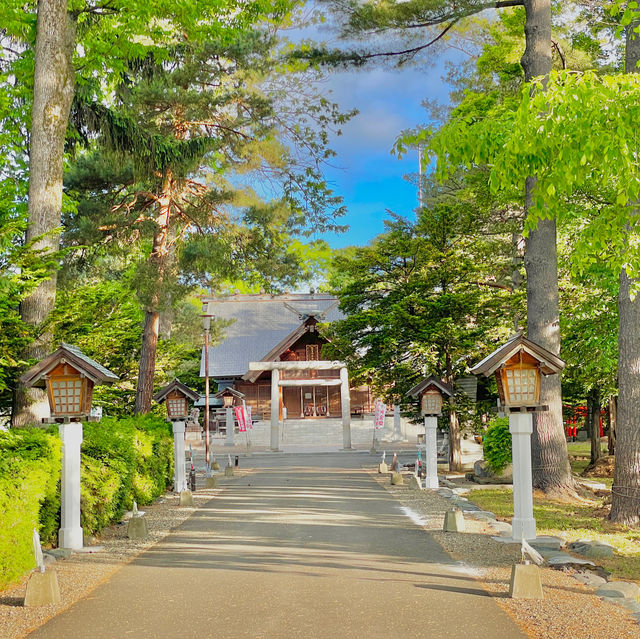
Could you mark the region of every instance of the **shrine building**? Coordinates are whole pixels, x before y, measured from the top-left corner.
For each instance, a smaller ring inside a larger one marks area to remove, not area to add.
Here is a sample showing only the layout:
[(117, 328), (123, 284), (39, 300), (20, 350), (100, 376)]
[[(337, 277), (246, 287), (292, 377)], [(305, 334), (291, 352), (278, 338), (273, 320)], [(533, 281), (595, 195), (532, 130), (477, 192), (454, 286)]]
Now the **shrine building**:
[[(328, 341), (318, 329), (319, 324), (335, 321), (344, 317), (338, 308), (338, 299), (330, 295), (309, 293), (274, 296), (238, 294), (223, 298), (203, 297), (204, 314), (225, 322), (222, 341), (208, 348), (208, 373), (212, 383), (217, 384), (219, 390), (230, 387), (244, 394), (246, 403), (250, 406), (253, 418), (271, 422), (271, 449), (279, 449), (280, 425), (284, 420), (308, 420), (310, 428), (322, 428), (322, 421), (329, 418), (342, 419), (343, 448), (351, 448), (351, 414), (371, 413), (373, 400), (367, 387), (351, 388), (346, 363), (329, 359), (323, 352)], [(205, 377), (204, 348), (199, 376)]]

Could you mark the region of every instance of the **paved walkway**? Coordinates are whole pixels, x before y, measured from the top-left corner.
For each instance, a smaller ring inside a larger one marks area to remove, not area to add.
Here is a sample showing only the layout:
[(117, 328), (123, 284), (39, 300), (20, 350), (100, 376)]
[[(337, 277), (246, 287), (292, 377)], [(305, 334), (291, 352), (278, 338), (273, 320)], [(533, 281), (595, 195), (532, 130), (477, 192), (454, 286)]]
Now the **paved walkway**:
[(474, 579), (444, 553), (431, 537), (405, 517), (392, 497), (365, 473), (357, 468), (344, 469), (333, 459), (321, 456), (296, 461), (299, 467), (286, 467), (286, 460), (259, 461), (251, 474), (233, 481), (170, 536), (126, 566), (87, 597), (30, 635), (32, 639), (72, 637), (97, 639), (218, 638), (286, 639), (293, 638), (398, 638), (419, 636), (431, 639), (524, 639), (524, 635)]

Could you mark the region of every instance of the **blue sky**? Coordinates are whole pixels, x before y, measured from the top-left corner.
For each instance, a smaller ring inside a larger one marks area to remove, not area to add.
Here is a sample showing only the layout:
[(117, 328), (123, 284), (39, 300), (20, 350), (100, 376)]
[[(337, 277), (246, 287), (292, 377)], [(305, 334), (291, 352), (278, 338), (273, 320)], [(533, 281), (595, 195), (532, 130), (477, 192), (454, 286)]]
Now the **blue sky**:
[(356, 108), (360, 111), (343, 129), (342, 136), (333, 138), (332, 146), (338, 155), (334, 160), (335, 167), (327, 170), (327, 176), (336, 192), (344, 197), (348, 212), (343, 221), (351, 227), (345, 234), (328, 234), (321, 236), (334, 248), (365, 244), (384, 230), (383, 221), (388, 216), (387, 209), (405, 216), (413, 216), (417, 203), (417, 186), (404, 179), (405, 174), (418, 173), (417, 152), (399, 160), (390, 153), (395, 140), (401, 131), (426, 121), (427, 115), (421, 104), (426, 97), (447, 102), (449, 88), (443, 79), (445, 73), (444, 60), (452, 54), (445, 51), (434, 65), (426, 68), (408, 67), (397, 69), (372, 67), (367, 69), (344, 71), (331, 74), (328, 81), (332, 98), (344, 110)]

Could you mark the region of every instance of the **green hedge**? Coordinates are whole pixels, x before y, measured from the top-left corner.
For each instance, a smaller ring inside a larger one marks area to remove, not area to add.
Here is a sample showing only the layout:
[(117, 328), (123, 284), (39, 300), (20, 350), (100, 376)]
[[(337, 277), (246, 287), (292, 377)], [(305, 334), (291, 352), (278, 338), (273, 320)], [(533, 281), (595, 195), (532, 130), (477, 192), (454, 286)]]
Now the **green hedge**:
[(489, 423), (487, 431), (483, 438), (483, 449), (484, 457), (490, 470), (499, 475), (505, 467), (512, 462), (512, 439), (509, 430), (509, 421), (507, 417), (493, 419)]
[(0, 588), (5, 586), (21, 576), (35, 565), (32, 542), (33, 529), (38, 527), (42, 540), (46, 543), (53, 540), (57, 532), (60, 503), (59, 492), (60, 466), (60, 441), (56, 434), (38, 429), (23, 429), (6, 432), (0, 430)]
[(85, 424), (82, 456), (81, 524), (86, 533), (94, 533), (113, 522), (119, 520), (126, 509), (131, 508), (134, 499), (141, 505), (150, 503), (165, 492), (171, 482), (173, 474), (173, 447), (170, 426), (158, 417), (146, 415), (122, 419), (105, 418), (99, 422)]
[[(84, 434), (81, 455), (81, 524), (86, 534), (93, 533), (112, 523), (120, 520), (125, 510), (131, 507), (134, 499), (141, 505), (150, 503), (165, 492), (173, 477), (173, 447), (170, 426), (160, 418), (151, 415), (118, 420), (105, 417), (101, 422), (84, 424)], [(0, 589), (19, 578), (34, 566), (32, 543), (33, 528), (38, 527), (43, 543), (55, 543), (59, 526), (61, 447), (56, 425), (46, 431), (38, 428), (0, 431)]]

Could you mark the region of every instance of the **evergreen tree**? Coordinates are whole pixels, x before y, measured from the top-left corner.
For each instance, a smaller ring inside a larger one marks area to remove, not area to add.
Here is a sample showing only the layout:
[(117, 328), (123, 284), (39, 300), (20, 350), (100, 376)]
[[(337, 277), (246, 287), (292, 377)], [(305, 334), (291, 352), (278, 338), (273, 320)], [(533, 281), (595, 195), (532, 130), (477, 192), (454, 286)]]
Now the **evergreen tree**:
[[(340, 285), (336, 292), (347, 318), (331, 325), (332, 347), (338, 356), (346, 359), (358, 379), (369, 382), (389, 401), (398, 404), (407, 404), (406, 392), (423, 377), (431, 373), (450, 384), (465, 373), (486, 344), (505, 338), (514, 331), (510, 322), (517, 310), (519, 297), (511, 288), (511, 247), (509, 234), (492, 233), (486, 214), (460, 191), (456, 197), (441, 195), (420, 211), (415, 225), (398, 216), (387, 223), (387, 231), (367, 246), (337, 257), (334, 267)], [(450, 465), (453, 470), (461, 469), (460, 436), (456, 403), (460, 403), (462, 394), (458, 393), (449, 410)]]
[[(292, 236), (311, 228), (317, 231), (337, 228), (334, 218), (343, 211), (321, 177), (320, 167), (329, 155), (324, 136), (314, 131), (308, 118), (317, 117), (320, 126), (338, 125), (346, 118), (326, 101), (296, 103), (291, 91), (285, 100), (269, 88), (268, 75), (274, 64), (270, 54), (277, 40), (265, 30), (258, 29), (233, 42), (182, 43), (175, 47), (170, 62), (154, 60), (132, 61), (115, 92), (116, 99), (108, 108), (92, 100), (79, 100), (74, 115), (79, 137), (89, 140), (94, 130), (99, 135), (95, 152), (80, 158), (67, 184), (84, 201), (77, 214), (69, 217), (67, 243), (96, 243), (106, 239), (119, 245), (137, 243), (139, 256), (134, 284), (145, 314), (135, 410), (142, 413), (150, 410), (161, 315), (171, 309), (183, 291), (196, 284), (207, 286), (220, 279), (259, 279), (267, 288), (293, 284), (299, 276), (299, 256), (289, 248)], [(266, 178), (279, 197), (265, 201), (258, 192)], [(250, 179), (258, 188), (246, 188)], [(301, 116), (293, 111), (306, 112), (306, 122)]]

